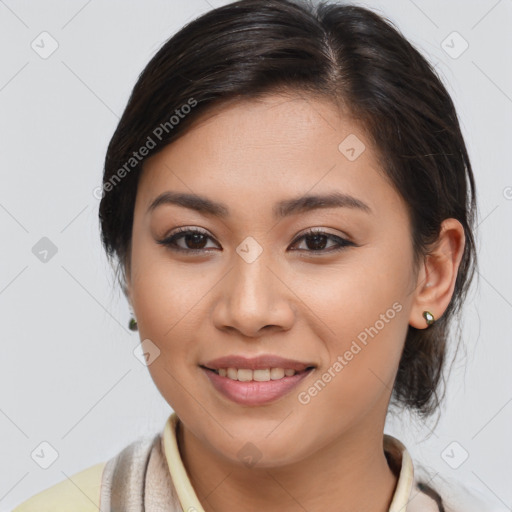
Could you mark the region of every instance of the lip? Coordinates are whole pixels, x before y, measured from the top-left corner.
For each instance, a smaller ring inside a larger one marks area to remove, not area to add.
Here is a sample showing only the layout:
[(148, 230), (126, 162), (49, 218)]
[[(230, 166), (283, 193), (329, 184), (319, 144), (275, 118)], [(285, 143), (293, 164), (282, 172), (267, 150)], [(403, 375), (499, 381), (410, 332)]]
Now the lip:
[(239, 355), (233, 355), (222, 357), (200, 364), (200, 366), (215, 370), (222, 368), (253, 369), (251, 370), (273, 368), (293, 369), (298, 372), (302, 372), (309, 367), (316, 367), (315, 363), (306, 363), (269, 354), (263, 354), (256, 357), (247, 357)]
[(251, 381), (245, 382), (233, 380), (227, 377), (223, 377), (219, 375), (214, 371), (202, 366), (201, 371), (205, 373), (207, 377), (217, 391), (225, 397), (240, 405), (253, 406), (263, 405), (277, 400), (285, 396), (303, 380), (313, 372), (315, 367), (288, 377), (286, 376), (281, 379), (262, 382), (260, 381)]

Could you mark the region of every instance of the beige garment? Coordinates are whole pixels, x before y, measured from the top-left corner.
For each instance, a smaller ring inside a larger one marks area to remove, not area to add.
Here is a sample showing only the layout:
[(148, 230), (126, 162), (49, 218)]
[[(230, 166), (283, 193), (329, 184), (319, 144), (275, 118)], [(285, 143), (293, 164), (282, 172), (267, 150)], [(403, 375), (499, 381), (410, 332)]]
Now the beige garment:
[(169, 472), (163, 446), (163, 437), (159, 434), (151, 438), (146, 438), (130, 444), (116, 456), (108, 461), (103, 470), (100, 500), (100, 512), (138, 512), (142, 511), (161, 512), (182, 512), (180, 502)]
[[(100, 512), (205, 512), (192, 486), (180, 455), (177, 441), (176, 428), (179, 420), (174, 412), (166, 423), (163, 434), (139, 440), (129, 445), (115, 457), (108, 461), (103, 472), (100, 503)], [(397, 439), (386, 435), (384, 439), (384, 446), (390, 465), (399, 478), (389, 512), (440, 512), (435, 500), (415, 488), (412, 461), (406, 449)]]
[[(136, 440), (107, 462), (100, 463), (72, 475), (55, 485), (33, 496), (15, 508), (14, 512), (156, 512), (205, 512), (192, 486), (179, 452), (176, 433), (179, 422), (177, 415), (173, 412), (167, 420), (163, 432), (153, 436)], [(384, 435), (384, 447), (389, 465), (398, 477), (398, 481), (389, 512), (511, 512), (505, 503), (486, 494), (475, 488), (470, 488), (452, 479), (447, 480), (439, 474), (425, 471), (417, 463), (414, 467), (411, 458), (403, 443), (391, 436)], [(440, 500), (442, 495), (442, 506), (437, 504)], [(430, 488), (423, 486), (425, 481)]]

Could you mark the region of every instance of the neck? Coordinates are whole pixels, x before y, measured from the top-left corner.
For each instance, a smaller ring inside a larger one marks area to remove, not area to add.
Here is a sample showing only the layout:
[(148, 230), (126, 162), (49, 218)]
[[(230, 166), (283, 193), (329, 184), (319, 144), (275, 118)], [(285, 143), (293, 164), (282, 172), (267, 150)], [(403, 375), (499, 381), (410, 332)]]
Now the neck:
[(184, 465), (205, 512), (229, 512), (236, 509), (249, 510), (263, 510), (270, 512), (294, 512), (298, 511), (323, 512), (330, 510), (345, 512), (356, 510), (363, 512), (387, 512), (398, 480), (388, 465), (383, 449), (383, 436), (382, 431), (370, 435), (359, 428), (356, 432), (347, 433), (305, 459), (285, 466), (260, 468), (256, 466), (249, 468), (222, 457), (208, 448), (179, 422), (177, 434), (178, 445)]

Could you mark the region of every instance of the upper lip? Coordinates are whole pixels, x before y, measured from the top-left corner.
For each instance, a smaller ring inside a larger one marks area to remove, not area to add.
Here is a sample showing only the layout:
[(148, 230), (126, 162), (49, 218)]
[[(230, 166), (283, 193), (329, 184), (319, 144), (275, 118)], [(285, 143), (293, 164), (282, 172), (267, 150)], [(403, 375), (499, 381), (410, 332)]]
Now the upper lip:
[(207, 362), (200, 365), (213, 370), (217, 370), (221, 368), (252, 369), (252, 370), (261, 369), (275, 368), (292, 369), (298, 372), (302, 371), (310, 367), (314, 367), (314, 363), (306, 363), (269, 354), (265, 354), (255, 357), (246, 357), (239, 355), (233, 355), (221, 357)]

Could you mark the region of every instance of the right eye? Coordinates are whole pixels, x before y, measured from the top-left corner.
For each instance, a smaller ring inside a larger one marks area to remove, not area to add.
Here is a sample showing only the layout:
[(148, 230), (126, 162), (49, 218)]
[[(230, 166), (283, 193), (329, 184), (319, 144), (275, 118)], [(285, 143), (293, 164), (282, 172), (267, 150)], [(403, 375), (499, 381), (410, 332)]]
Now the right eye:
[[(158, 243), (176, 251), (191, 253), (209, 252), (208, 248), (204, 248), (208, 238), (212, 239), (206, 232), (196, 228), (192, 229), (188, 228), (179, 228), (163, 240), (159, 240)], [(178, 241), (183, 241), (185, 247), (178, 245)]]

